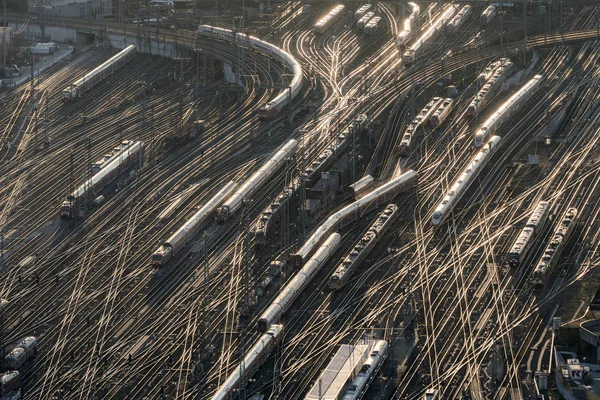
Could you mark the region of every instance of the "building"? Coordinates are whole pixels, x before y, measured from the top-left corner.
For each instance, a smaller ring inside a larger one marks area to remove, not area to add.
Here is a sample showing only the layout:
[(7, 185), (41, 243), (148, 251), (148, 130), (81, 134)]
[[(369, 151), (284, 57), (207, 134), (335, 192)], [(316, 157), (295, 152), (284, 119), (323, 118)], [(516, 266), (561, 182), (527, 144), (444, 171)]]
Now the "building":
[(90, 19), (100, 19), (112, 16), (112, 0), (34, 0), (29, 2), (29, 11), (33, 14), (51, 16), (78, 17)]

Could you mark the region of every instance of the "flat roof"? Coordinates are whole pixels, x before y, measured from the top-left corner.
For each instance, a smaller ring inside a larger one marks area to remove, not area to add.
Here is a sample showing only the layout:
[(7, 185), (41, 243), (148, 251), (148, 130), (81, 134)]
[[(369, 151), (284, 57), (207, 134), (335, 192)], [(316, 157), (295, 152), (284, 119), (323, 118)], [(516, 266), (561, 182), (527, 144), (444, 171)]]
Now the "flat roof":
[(354, 372), (359, 370), (368, 356), (371, 345), (369, 344), (354, 345), (342, 344), (325, 369), (321, 374), (305, 398), (307, 400), (334, 400), (340, 398), (346, 386), (354, 375)]

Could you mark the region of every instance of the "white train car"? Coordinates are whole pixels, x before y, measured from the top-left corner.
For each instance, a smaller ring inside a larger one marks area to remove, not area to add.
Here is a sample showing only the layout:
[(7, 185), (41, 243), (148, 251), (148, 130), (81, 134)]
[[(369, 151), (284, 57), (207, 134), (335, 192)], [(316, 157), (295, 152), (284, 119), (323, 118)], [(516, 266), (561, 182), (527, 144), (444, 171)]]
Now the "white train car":
[(363, 31), (365, 27), (371, 19), (375, 16), (374, 12), (370, 12), (372, 11), (368, 12), (360, 18), (357, 22), (357, 28), (360, 30), (358, 31)]
[(409, 123), (405, 131), (400, 144), (399, 149), (400, 156), (404, 157), (408, 155), (411, 149), (412, 141), (419, 128), (428, 121), (431, 116), (435, 113), (442, 103), (443, 99), (440, 97), (434, 97), (417, 115), (413, 121)]
[(372, 18), (364, 28), (364, 32), (366, 36), (370, 36), (379, 34), (379, 32), (381, 21), (381, 17), (377, 16), (373, 18)]
[(439, 394), (438, 390), (431, 388), (426, 390), (424, 396), (423, 395), (423, 400), (440, 400)]
[(358, 8), (357, 10), (354, 14), (354, 17), (355, 21), (359, 21), (371, 8), (373, 6), (370, 4), (365, 4)]
[(576, 225), (578, 214), (578, 210), (573, 207), (567, 209), (545, 251), (537, 264), (532, 277), (531, 282), (534, 287), (542, 287), (544, 286), (548, 276), (559, 260), (562, 252), (570, 237)]
[(368, 191), (372, 190), (372, 188), (375, 184), (375, 180), (371, 175), (367, 175), (348, 187), (348, 191), (353, 199), (357, 200)]
[(62, 101), (65, 103), (81, 97), (84, 93), (109, 76), (128, 62), (135, 56), (136, 50), (134, 45), (129, 45), (112, 57), (70, 85), (62, 91)]
[(405, 19), (402, 26), (403, 28), (396, 37), (395, 41), (396, 45), (401, 52), (406, 51), (406, 45), (408, 42), (418, 23), (418, 19), (420, 15), (420, 7), (416, 4), (412, 2), (406, 3), (411, 9), (412, 11), (408, 18)]
[(217, 209), (217, 220), (224, 221), (236, 212), (242, 205), (244, 199), (252, 195), (285, 164), (285, 159), (295, 154), (297, 147), (297, 140), (291, 139), (286, 143), (257, 171), (233, 194)]
[(336, 251), (341, 240), (341, 236), (337, 233), (332, 233), (309, 260), (305, 264), (298, 272), (284, 287), (276, 298), (258, 320), (257, 329), (261, 332), (265, 332), (269, 326), (279, 321), (282, 315), (286, 312), (297, 297), (311, 281), (320, 269)]
[(110, 162), (101, 169), (72, 193), (67, 198), (62, 204), (60, 208), (60, 215), (62, 219), (75, 218), (75, 210), (80, 207), (84, 207), (88, 204), (84, 204), (86, 199), (91, 202), (97, 197), (97, 193), (101, 191), (118, 177), (120, 172), (125, 170), (134, 165), (141, 166), (142, 162), (144, 143), (138, 140), (121, 152)]
[(467, 19), (471, 16), (472, 12), (472, 7), (469, 5), (464, 5), (454, 18), (446, 25), (446, 30), (449, 34), (453, 34), (457, 32)]
[(332, 214), (319, 226), (315, 230), (302, 246), (290, 259), (298, 265), (307, 260), (309, 255), (327, 235), (341, 227), (348, 222), (356, 219), (368, 212), (373, 206), (376, 207), (380, 204), (389, 200), (396, 196), (400, 192), (413, 186), (417, 180), (417, 173), (413, 170), (409, 170), (402, 175), (383, 184), (354, 202)]
[(432, 215), (430, 223), (434, 226), (440, 226), (451, 213), (454, 208), (466, 191), (495, 151), (498, 146), (501, 139), (499, 136), (493, 136), (475, 155), (464, 170), (460, 174), (450, 187), (447, 193), (438, 205)]
[(332, 9), (323, 17), (316, 23), (312, 31), (317, 34), (322, 34), (330, 27), (340, 18), (343, 16), (345, 7), (344, 5), (337, 5)]
[(507, 257), (510, 267), (518, 267), (524, 259), (535, 240), (535, 236), (541, 231), (548, 217), (550, 209), (550, 203), (547, 201), (540, 201), (536, 207), (508, 253)]
[(480, 17), (480, 22), (482, 26), (487, 26), (496, 15), (497, 13), (497, 9), (494, 5), (490, 5), (483, 11)]
[[(467, 118), (472, 118), (479, 114), (480, 111), (493, 99), (495, 95), (501, 91), (505, 81), (513, 72), (514, 65), (509, 59), (502, 59), (490, 78), (483, 85), (483, 86), (469, 104), (465, 114)], [(479, 79), (487, 76), (487, 72), (486, 74), (480, 74)]]
[(292, 55), (277, 47), (269, 43), (252, 36), (246, 35), (242, 33), (235, 33), (227, 29), (205, 25), (200, 25), (197, 30), (198, 35), (214, 39), (245, 44), (254, 50), (276, 59), (284, 64), (284, 65), (293, 76), (290, 85), (282, 91), (274, 98), (258, 110), (257, 115), (259, 119), (270, 119), (276, 116), (289, 102), (294, 100), (301, 91), (302, 83), (302, 69), (300, 65)]
[(378, 242), (382, 238), (398, 216), (398, 206), (395, 204), (390, 204), (379, 216), (359, 241), (338, 265), (329, 280), (329, 289), (336, 290), (346, 284), (351, 275), (370, 253)]
[(458, 9), (458, 5), (454, 4), (447, 7), (444, 11), (441, 16), (437, 18), (431, 26), (407, 49), (402, 58), (403, 64), (407, 67), (411, 66), (416, 61), (420, 54), (425, 50), (431, 39), (437, 35), (448, 21), (452, 18)]
[(188, 244), (192, 241), (195, 236), (199, 233), (201, 228), (209, 221), (217, 207), (231, 194), (237, 185), (234, 181), (230, 181), (221, 189), (205, 204), (194, 214), (152, 254), (152, 264), (156, 269), (164, 266)]
[(379, 371), (386, 359), (388, 354), (389, 346), (388, 341), (380, 340), (375, 343), (369, 356), (361, 368), (361, 369), (351, 384), (343, 395), (342, 400), (358, 400), (362, 399), (371, 383)]
[(445, 98), (435, 112), (431, 116), (428, 121), (431, 128), (434, 128), (443, 123), (451, 112), (453, 108), (454, 104), (454, 98)]
[(542, 81), (542, 75), (536, 75), (524, 85), (498, 108), (484, 123), (477, 131), (474, 138), (474, 145), (477, 147), (481, 147), (491, 135), (495, 134), (497, 130), (502, 124), (513, 116), (516, 111), (520, 110), (527, 101), (536, 93), (540, 86)]
[[(241, 385), (245, 385), (247, 381), (269, 355), (272, 350), (281, 339), (283, 329), (283, 325), (272, 325), (265, 334), (261, 336), (252, 348), (245, 355), (243, 363), (243, 376), (239, 366), (235, 367), (225, 381), (212, 396), (210, 400), (227, 400), (232, 398), (233, 394)], [(244, 381), (240, 382), (241, 378)]]

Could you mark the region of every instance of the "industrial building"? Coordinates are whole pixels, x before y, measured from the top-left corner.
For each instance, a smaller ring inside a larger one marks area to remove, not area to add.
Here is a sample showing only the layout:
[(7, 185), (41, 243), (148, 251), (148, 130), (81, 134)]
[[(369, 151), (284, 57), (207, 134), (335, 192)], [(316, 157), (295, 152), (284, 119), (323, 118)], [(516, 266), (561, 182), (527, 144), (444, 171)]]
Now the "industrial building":
[(100, 19), (104, 17), (112, 16), (112, 0), (34, 0), (28, 3), (29, 12), (35, 14), (42, 14), (48, 16), (53, 16), (76, 17), (92, 19)]

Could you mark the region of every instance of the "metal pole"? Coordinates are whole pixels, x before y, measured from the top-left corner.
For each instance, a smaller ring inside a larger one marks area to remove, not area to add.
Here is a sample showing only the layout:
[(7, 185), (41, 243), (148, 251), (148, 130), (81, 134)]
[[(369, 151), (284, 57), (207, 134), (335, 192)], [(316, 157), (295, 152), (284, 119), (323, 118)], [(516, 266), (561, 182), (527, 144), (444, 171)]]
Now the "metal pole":
[(6, 16), (7, 4), (6, 0), (4, 0), (4, 16), (3, 23), (4, 27), (3, 34), (3, 67), (6, 68), (6, 56), (7, 48), (6, 44), (7, 40), (6, 41), (7, 29), (7, 18)]

